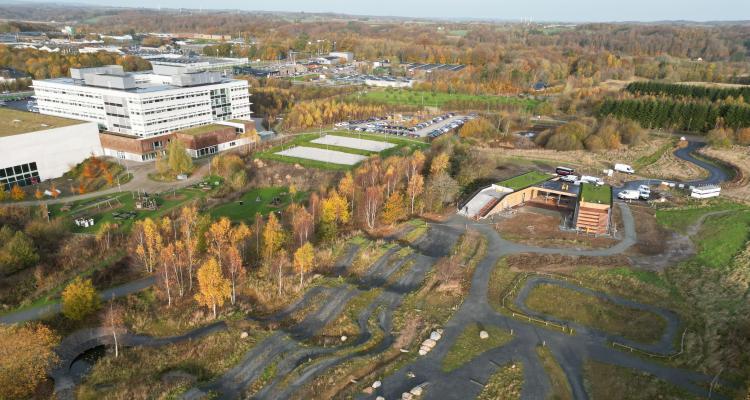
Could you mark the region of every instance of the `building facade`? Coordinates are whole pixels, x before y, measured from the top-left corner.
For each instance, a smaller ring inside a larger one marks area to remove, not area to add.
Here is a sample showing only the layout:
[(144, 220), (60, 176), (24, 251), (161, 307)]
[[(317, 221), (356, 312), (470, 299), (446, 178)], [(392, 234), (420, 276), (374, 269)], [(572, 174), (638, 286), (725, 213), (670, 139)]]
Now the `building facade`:
[(72, 167), (93, 155), (97, 156), (102, 154), (97, 124), (92, 122), (79, 122), (70, 125), (6, 135), (0, 135), (0, 189), (9, 190), (13, 185), (27, 186), (49, 179), (60, 177)]
[(179, 130), (220, 121), (235, 119), (250, 119), (250, 105), (247, 81), (224, 78), (219, 72), (203, 71), (195, 72), (187, 65), (154, 65), (154, 71), (146, 73), (125, 73), (120, 65), (95, 68), (71, 69), (71, 77), (32, 81), (40, 113), (95, 122), (103, 129), (110, 132), (143, 138), (166, 134)]

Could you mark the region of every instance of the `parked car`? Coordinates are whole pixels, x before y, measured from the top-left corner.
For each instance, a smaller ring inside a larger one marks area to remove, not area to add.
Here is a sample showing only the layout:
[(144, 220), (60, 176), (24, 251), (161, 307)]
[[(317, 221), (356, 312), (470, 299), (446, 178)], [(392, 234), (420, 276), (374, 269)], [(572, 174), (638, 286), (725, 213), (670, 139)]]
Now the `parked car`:
[(649, 200), (651, 191), (649, 186), (647, 185), (640, 185), (638, 189), (640, 196), (640, 198), (644, 200)]

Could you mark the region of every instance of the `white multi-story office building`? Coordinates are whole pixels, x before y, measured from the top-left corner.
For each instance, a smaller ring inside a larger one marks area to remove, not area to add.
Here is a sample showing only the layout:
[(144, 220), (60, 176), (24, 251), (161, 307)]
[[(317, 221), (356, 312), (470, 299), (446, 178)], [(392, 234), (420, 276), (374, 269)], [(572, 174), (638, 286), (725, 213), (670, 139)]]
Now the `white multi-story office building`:
[(138, 73), (125, 73), (120, 65), (94, 68), (71, 69), (71, 77), (32, 81), (40, 113), (95, 122), (106, 131), (132, 136), (145, 137), (166, 134), (196, 126), (236, 119), (250, 120), (250, 107), (248, 85), (246, 81), (226, 78), (219, 72), (197, 71), (189, 65), (154, 64), (152, 72)]

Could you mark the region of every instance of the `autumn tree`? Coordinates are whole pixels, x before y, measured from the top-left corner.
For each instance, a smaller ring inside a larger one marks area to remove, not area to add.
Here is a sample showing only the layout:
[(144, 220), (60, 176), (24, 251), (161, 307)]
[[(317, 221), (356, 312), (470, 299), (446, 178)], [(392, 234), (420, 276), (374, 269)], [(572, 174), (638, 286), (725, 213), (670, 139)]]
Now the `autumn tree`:
[(440, 153), (434, 157), (431, 162), (430, 169), (430, 175), (434, 176), (435, 175), (442, 173), (446, 171), (449, 165), (449, 158), (448, 154), (444, 153)]
[(49, 372), (58, 361), (58, 357), (54, 350), (60, 339), (47, 326), (40, 324), (14, 325), (0, 325), (0, 398), (7, 399), (18, 399), (31, 398), (37, 386), (45, 380)]
[(335, 237), (339, 224), (343, 224), (349, 222), (350, 216), (347, 200), (335, 190), (332, 190), (326, 199), (322, 201), (321, 208), (321, 220), (324, 237), (328, 239)]
[(117, 227), (116, 225), (110, 222), (104, 222), (100, 224), (95, 237), (105, 251), (109, 251), (113, 235)]
[(35, 191), (34, 195), (35, 199), (40, 200), (44, 197), (43, 193), (38, 187)]
[(10, 195), (11, 199), (15, 201), (21, 201), (25, 199), (26, 195), (24, 191), (18, 184), (14, 184), (11, 190)]
[(408, 165), (405, 170), (406, 176), (407, 181), (412, 179), (411, 178), (416, 175), (419, 174), (424, 165), (426, 158), (424, 154), (420, 150), (416, 150), (411, 156), (408, 160)]
[(377, 216), (383, 201), (383, 191), (381, 186), (370, 186), (365, 190), (364, 203), (363, 202), (364, 208), (365, 221), (369, 229), (374, 229), (377, 221)]
[(295, 251), (293, 259), (294, 268), (300, 275), (300, 289), (302, 285), (304, 277), (304, 274), (309, 271), (312, 267), (314, 259), (314, 249), (312, 245), (308, 242), (305, 243)]
[(243, 223), (242, 223), (231, 229), (229, 237), (230, 245), (228, 250), (226, 267), (230, 280), (232, 289), (231, 298), (232, 306), (236, 301), (236, 288), (239, 282), (245, 274), (243, 256), (245, 253), (245, 243), (252, 233), (250, 229)]
[(292, 205), (288, 211), (291, 215), (291, 224), (293, 233), (297, 246), (301, 246), (305, 242), (309, 241), (313, 233), (314, 224), (312, 215), (302, 206)]
[(196, 233), (198, 226), (198, 209), (193, 205), (182, 208), (178, 219), (180, 226), (180, 232), (184, 245), (185, 267), (187, 271), (187, 281), (188, 291), (192, 291), (193, 279), (193, 272), (196, 262), (196, 256), (198, 241), (198, 236)]
[(351, 206), (351, 210), (352, 216), (354, 213), (355, 201), (355, 197), (357, 189), (354, 179), (350, 171), (347, 171), (343, 178), (339, 181), (338, 188), (338, 192), (346, 198), (349, 202)]
[(9, 274), (32, 266), (39, 261), (39, 255), (32, 239), (27, 234), (22, 231), (18, 231), (14, 232), (9, 226), (3, 226), (0, 230), (0, 273)]
[(100, 308), (100, 301), (99, 296), (90, 279), (84, 279), (77, 277), (62, 291), (62, 312), (68, 318), (74, 320), (81, 320), (88, 315)]
[(192, 159), (186, 150), (185, 146), (181, 140), (171, 140), (167, 146), (166, 153), (167, 151), (167, 163), (171, 171), (175, 174), (181, 174), (190, 172), (193, 167)]
[(383, 224), (392, 225), (406, 217), (406, 212), (403, 195), (400, 191), (394, 191), (385, 203), (382, 215)]
[(208, 248), (208, 252), (219, 264), (219, 266), (223, 268), (224, 261), (222, 260), (226, 257), (226, 253), (231, 243), (230, 239), (231, 231), (231, 222), (227, 217), (223, 217), (211, 224), (205, 235)]
[(178, 261), (174, 243), (169, 243), (168, 245), (162, 248), (159, 255), (160, 265), (159, 277), (158, 282), (163, 289), (168, 301), (167, 306), (171, 308), (172, 300), (172, 285), (175, 281), (176, 275), (174, 271), (177, 267)]
[(151, 218), (147, 218), (142, 221), (137, 222), (134, 231), (134, 236), (136, 243), (136, 247), (135, 252), (148, 273), (152, 273), (155, 269), (159, 261), (159, 255), (163, 247), (163, 240), (158, 226)]
[(410, 203), (410, 213), (414, 215), (415, 204), (417, 197), (423, 192), (424, 186), (424, 178), (419, 174), (414, 174), (409, 180), (407, 186), (407, 193)]
[(282, 247), (284, 240), (284, 233), (281, 225), (276, 217), (275, 213), (271, 213), (263, 229), (263, 258), (266, 263), (270, 263), (273, 259), (275, 255)]
[(221, 270), (219, 265), (215, 259), (210, 258), (197, 270), (198, 292), (195, 296), (196, 301), (200, 304), (208, 308), (212, 311), (214, 319), (217, 317), (217, 307), (221, 307), (231, 294), (231, 289), (230, 282), (222, 276)]

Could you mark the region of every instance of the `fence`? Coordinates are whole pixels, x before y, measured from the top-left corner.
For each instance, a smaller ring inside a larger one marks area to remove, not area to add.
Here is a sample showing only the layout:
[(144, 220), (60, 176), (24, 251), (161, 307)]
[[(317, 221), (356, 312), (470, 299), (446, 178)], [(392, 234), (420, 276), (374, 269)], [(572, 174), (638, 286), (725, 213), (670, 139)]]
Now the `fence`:
[(534, 317), (516, 310), (512, 308), (506, 303), (509, 296), (516, 293), (520, 283), (524, 282), (531, 275), (543, 276), (568, 281), (573, 281), (580, 285), (583, 284), (579, 281), (565, 276), (541, 272), (528, 272), (519, 275), (515, 280), (515, 283), (506, 292), (501, 301), (503, 307), (511, 313), (512, 317), (532, 322), (549, 327), (557, 328), (563, 332), (573, 335), (575, 330), (567, 326), (540, 318)]
[(630, 346), (629, 345), (614, 341), (612, 342), (612, 346), (616, 348), (621, 348), (629, 350), (631, 353), (634, 352), (650, 357), (654, 358), (669, 359), (673, 359), (680, 355), (684, 352), (684, 343), (685, 337), (687, 330), (684, 330), (681, 338), (680, 349), (678, 352), (670, 354), (663, 354), (655, 353), (644, 350)]

